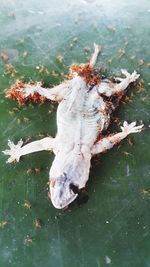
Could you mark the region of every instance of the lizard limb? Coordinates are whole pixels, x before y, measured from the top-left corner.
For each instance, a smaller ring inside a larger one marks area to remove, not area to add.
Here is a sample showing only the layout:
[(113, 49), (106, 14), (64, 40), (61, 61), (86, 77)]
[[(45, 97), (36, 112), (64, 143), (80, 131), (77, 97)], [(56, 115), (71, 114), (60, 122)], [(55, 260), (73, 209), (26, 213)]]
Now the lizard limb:
[(35, 152), (46, 150), (48, 150), (50, 151), (54, 149), (54, 141), (55, 139), (51, 137), (46, 137), (42, 139), (37, 141), (34, 141), (30, 143), (23, 146), (23, 141), (21, 140), (15, 145), (12, 141), (8, 140), (8, 145), (10, 149), (9, 149), (2, 151), (5, 155), (9, 155), (10, 157), (8, 158), (7, 163), (11, 163), (11, 162), (15, 161), (19, 162), (21, 156)]
[(130, 133), (134, 133), (141, 132), (144, 125), (136, 126), (136, 122), (133, 122), (129, 124), (125, 121), (123, 124), (123, 126), (121, 128), (122, 131), (118, 133), (111, 136), (105, 137), (99, 141), (93, 146), (91, 151), (92, 155), (98, 154), (104, 152), (109, 149), (111, 149), (114, 145), (118, 144), (121, 140), (127, 137)]

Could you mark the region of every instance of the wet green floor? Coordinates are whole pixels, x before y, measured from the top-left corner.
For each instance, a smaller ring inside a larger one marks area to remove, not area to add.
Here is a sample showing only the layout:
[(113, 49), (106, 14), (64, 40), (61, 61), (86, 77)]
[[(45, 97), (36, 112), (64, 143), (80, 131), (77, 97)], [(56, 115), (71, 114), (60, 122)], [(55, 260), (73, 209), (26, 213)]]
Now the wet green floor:
[[(86, 62), (93, 48), (93, 41), (103, 46), (103, 51), (96, 67), (102, 67), (102, 74), (110, 76), (119, 76), (121, 68), (125, 68), (132, 72), (135, 68), (140, 74), (145, 83), (140, 86), (130, 86), (131, 101), (125, 105), (121, 104), (118, 110), (117, 115), (121, 121), (126, 120), (131, 121), (135, 120), (144, 121), (146, 131), (132, 136), (133, 146), (125, 140), (120, 148), (115, 148), (102, 156), (93, 160), (88, 187), (89, 201), (79, 207), (75, 204), (72, 208), (65, 211), (55, 210), (48, 199), (48, 173), (54, 155), (43, 152), (26, 156), (17, 164), (8, 165), (5, 163), (6, 157), (0, 152), (0, 267), (35, 267), (103, 267), (107, 266), (118, 267), (150, 267), (150, 261), (150, 146), (149, 127), (150, 103), (149, 99), (150, 93), (150, 4), (148, 0), (109, 1), (92, 1), (80, 0), (76, 1), (46, 0), (40, 1), (0, 0), (0, 141), (0, 150), (7, 149), (7, 138), (17, 142), (21, 137), (25, 140), (30, 137), (34, 140), (49, 134), (54, 135), (56, 132), (55, 107), (49, 103), (40, 106), (37, 104), (20, 107), (15, 102), (4, 99), (4, 89), (10, 87), (19, 77), (26, 80), (42, 80), (45, 85), (51, 85), (58, 84), (68, 70), (69, 65), (75, 62)], [(31, 204), (31, 208), (24, 207), (26, 202)], [(111, 128), (120, 129), (116, 125)], [(39, 220), (40, 228), (36, 221)]]

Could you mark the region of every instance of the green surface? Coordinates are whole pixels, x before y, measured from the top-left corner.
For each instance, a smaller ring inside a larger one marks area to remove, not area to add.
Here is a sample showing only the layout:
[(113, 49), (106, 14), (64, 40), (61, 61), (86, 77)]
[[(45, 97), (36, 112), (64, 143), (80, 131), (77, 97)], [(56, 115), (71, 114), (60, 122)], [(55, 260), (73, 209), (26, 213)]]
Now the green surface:
[[(0, 252), (0, 267), (34, 267), (103, 267), (107, 266), (118, 267), (150, 267), (150, 168), (149, 121), (150, 59), (149, 55), (150, 47), (150, 4), (149, 0), (106, 1), (90, 1), (80, 0), (76, 1), (46, 0), (40, 1), (0, 0), (0, 52), (1, 56), (0, 69), (0, 150), (7, 149), (7, 138), (16, 141), (21, 138), (25, 139), (31, 136), (32, 140), (39, 139), (38, 135), (56, 134), (56, 107), (49, 103), (43, 105), (35, 104), (17, 108), (18, 103), (4, 99), (4, 89), (9, 87), (18, 79), (24, 77), (25, 81), (34, 80), (42, 80), (45, 85), (54, 85), (63, 80), (63, 73), (67, 73), (69, 65), (75, 62), (86, 62), (93, 48), (93, 42), (103, 45), (103, 51), (97, 65), (102, 68), (102, 73), (108, 76), (119, 76), (121, 68), (126, 68), (131, 72), (135, 69), (140, 73), (144, 83), (144, 91), (139, 94), (136, 86), (131, 86), (130, 92), (132, 102), (120, 106), (117, 113), (120, 120), (143, 120), (145, 124), (145, 131), (139, 134), (132, 135), (134, 145), (130, 146), (125, 140), (119, 149), (115, 148), (102, 156), (93, 160), (87, 189), (89, 196), (89, 202), (79, 207), (75, 204), (69, 209), (65, 211), (56, 210), (51, 204), (47, 196), (48, 192), (48, 173), (54, 156), (46, 152), (25, 156), (18, 164), (7, 165), (5, 162), (7, 157), (0, 153)], [(6, 64), (13, 64), (17, 72), (16, 74), (10, 73)], [(31, 208), (27, 210), (24, 206), (25, 201), (31, 202)], [(34, 224), (36, 219), (40, 220), (41, 228), (36, 228)], [(64, 55), (64, 62), (59, 62), (57, 55)], [(48, 69), (49, 73), (40, 67), (40, 72), (37, 66), (43, 66)], [(115, 124), (111, 129), (120, 129)], [(9, 59), (5, 58), (8, 53)], [(4, 221), (8, 222), (5, 226)]]

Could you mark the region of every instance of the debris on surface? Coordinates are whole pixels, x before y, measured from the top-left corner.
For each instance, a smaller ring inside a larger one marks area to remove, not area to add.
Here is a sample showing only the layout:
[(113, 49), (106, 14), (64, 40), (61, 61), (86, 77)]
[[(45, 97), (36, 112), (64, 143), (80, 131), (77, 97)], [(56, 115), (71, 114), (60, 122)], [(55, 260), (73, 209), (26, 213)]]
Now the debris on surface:
[(58, 74), (55, 70), (52, 70), (51, 75), (54, 77), (58, 77), (59, 76), (59, 72)]
[(146, 188), (142, 190), (143, 195), (146, 196), (150, 196), (150, 188)]
[(10, 116), (14, 116), (15, 114), (15, 112), (13, 111), (8, 111), (8, 112)]
[(41, 170), (39, 169), (41, 168), (35, 168), (34, 167), (35, 173), (39, 174)]
[(32, 209), (30, 208), (32, 207), (30, 202), (29, 201), (25, 201), (24, 206), (23, 204), (24, 208), (28, 209)]
[(128, 156), (132, 156), (132, 154), (127, 151), (124, 151), (123, 154), (128, 157)]
[(118, 52), (118, 58), (121, 59), (125, 54), (125, 50), (123, 49), (119, 49)]
[(22, 55), (23, 58), (26, 58), (28, 56), (28, 52), (26, 51), (24, 51)]
[(144, 64), (144, 60), (142, 59), (138, 61), (138, 66), (143, 66)]
[(27, 235), (27, 236), (24, 241), (25, 244), (29, 245), (33, 243), (33, 239)]
[(133, 142), (131, 137), (129, 136), (128, 135), (127, 140), (128, 143), (131, 147), (133, 144)]
[(25, 123), (30, 121), (30, 119), (26, 117), (23, 117), (23, 122), (25, 122)]
[(150, 63), (147, 63), (147, 67), (150, 68)]
[(129, 177), (130, 175), (130, 168), (128, 164), (126, 166), (126, 176)]
[(4, 74), (6, 75), (10, 75), (11, 77), (15, 77), (16, 73), (17, 75), (17, 70), (15, 68), (12, 64), (6, 64), (5, 67)]
[(144, 86), (144, 82), (143, 79), (140, 79), (137, 84), (137, 88), (136, 92), (139, 93), (143, 93), (145, 90)]
[(38, 133), (37, 138), (41, 138), (41, 139), (45, 137), (45, 135), (41, 133)]
[(21, 119), (19, 117), (17, 120), (17, 124), (21, 124)]
[(42, 65), (38, 65), (40, 66), (36, 66), (36, 69), (39, 73), (40, 75), (41, 73), (44, 74), (49, 75), (50, 73), (48, 69), (46, 69), (48, 68)]
[(84, 50), (85, 53), (88, 54), (92, 51), (91, 50), (90, 47), (85, 47)]
[(63, 55), (59, 55), (56, 57), (59, 63), (63, 63), (64, 61), (64, 56)]
[(105, 260), (106, 264), (111, 264), (111, 258), (107, 256), (105, 256)]
[(0, 228), (4, 228), (8, 223), (8, 220), (4, 220), (0, 222)]
[(116, 28), (114, 26), (110, 25), (106, 27), (108, 28), (107, 29), (112, 32), (115, 33), (116, 32)]
[(78, 37), (74, 37), (71, 43), (70, 44), (70, 48), (72, 49), (74, 47), (78, 40)]
[(107, 59), (109, 60), (107, 61), (110, 66), (112, 63), (112, 57), (111, 59)]
[(10, 59), (9, 58), (8, 54), (4, 51), (5, 52), (1, 52), (0, 54), (0, 58), (5, 62), (6, 62)]
[(39, 219), (35, 219), (34, 222), (34, 227), (37, 229), (41, 228), (41, 223)]
[(130, 60), (134, 60), (135, 59), (135, 55), (133, 55), (129, 57)]
[(11, 11), (8, 15), (8, 17), (16, 18), (16, 14), (15, 11)]
[(23, 45), (24, 43), (24, 37), (23, 37), (19, 39), (19, 44)]
[(10, 63), (14, 61), (17, 61), (19, 57), (19, 53), (17, 49), (7, 48), (0, 48), (0, 59), (2, 59), (4, 63)]
[(26, 173), (27, 175), (31, 175), (32, 171), (32, 169), (30, 168), (28, 169), (27, 169)]

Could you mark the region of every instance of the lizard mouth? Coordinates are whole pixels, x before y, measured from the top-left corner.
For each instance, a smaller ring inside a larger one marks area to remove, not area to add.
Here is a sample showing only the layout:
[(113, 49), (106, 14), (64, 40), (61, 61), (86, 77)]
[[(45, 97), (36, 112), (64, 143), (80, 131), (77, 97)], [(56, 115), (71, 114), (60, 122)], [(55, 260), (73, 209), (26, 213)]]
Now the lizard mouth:
[(65, 198), (65, 201), (55, 198), (56, 199), (52, 198), (51, 199), (52, 203), (55, 208), (60, 209), (65, 209), (65, 210), (70, 207), (70, 208), (72, 207), (73, 209), (74, 205), (80, 206), (85, 203), (87, 203), (88, 199), (89, 199), (88, 195), (86, 191), (78, 188), (78, 186), (72, 183), (71, 183), (69, 187), (70, 187), (70, 191), (72, 192), (70, 196), (67, 200)]
[(65, 209), (77, 198), (80, 191), (80, 190), (77, 185), (73, 184), (74, 183), (70, 183), (66, 184), (63, 180), (62, 182), (57, 182), (57, 180), (55, 180), (51, 179), (50, 186), (50, 194), (52, 203), (55, 208), (60, 209)]
[[(82, 204), (87, 202), (88, 201), (88, 197), (87, 194), (83, 188), (79, 188), (79, 185), (75, 183), (69, 182), (67, 180), (61, 180), (51, 179), (50, 186), (50, 194), (52, 203), (55, 208), (60, 209), (67, 209), (67, 207), (71, 207), (74, 201), (79, 206)], [(65, 182), (67, 181), (67, 183)], [(76, 202), (75, 200), (76, 198)]]
[(72, 183), (70, 185), (70, 189), (72, 190), (74, 194), (79, 194), (80, 190), (79, 190), (78, 186)]

